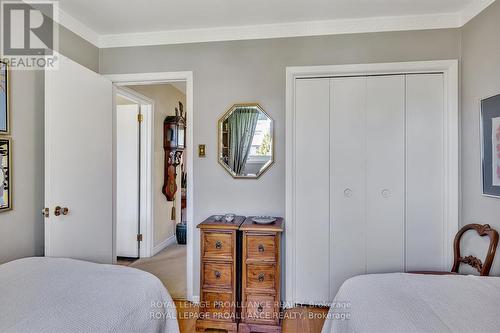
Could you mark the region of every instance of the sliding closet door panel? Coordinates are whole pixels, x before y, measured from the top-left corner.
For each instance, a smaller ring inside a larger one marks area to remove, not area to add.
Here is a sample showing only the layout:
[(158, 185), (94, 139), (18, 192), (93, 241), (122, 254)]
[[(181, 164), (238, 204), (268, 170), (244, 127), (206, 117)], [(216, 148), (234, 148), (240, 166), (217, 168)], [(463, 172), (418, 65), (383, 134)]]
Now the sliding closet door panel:
[(406, 220), (406, 270), (441, 270), (449, 268), (445, 266), (445, 251), (443, 247), (444, 231), (444, 137), (444, 80), (442, 74), (407, 75), (406, 127), (407, 135), (407, 197)]
[(366, 193), (367, 199), (367, 273), (374, 273), (404, 271), (404, 207), (405, 193), (404, 180), (405, 142), (404, 133), (405, 93), (405, 76), (391, 76), (369, 77), (367, 81), (367, 112), (366, 116), (367, 162), (367, 189)]
[(330, 218), (329, 157), (329, 126), (330, 122), (329, 109), (330, 79), (301, 79), (296, 81), (295, 132), (294, 150), (295, 154), (295, 194), (296, 198), (294, 243), (296, 247), (295, 252), (296, 257), (295, 282), (296, 301), (301, 304), (318, 303), (331, 301), (330, 296), (330, 258), (329, 254), (330, 238), (330, 229), (329, 222)]
[(365, 163), (366, 147), (365, 132), (366, 85), (367, 81), (366, 77), (358, 77), (356, 78), (336, 78), (331, 80), (330, 127), (330, 162), (331, 224), (332, 288), (333, 298), (344, 281), (351, 277), (365, 273), (366, 269), (365, 222)]

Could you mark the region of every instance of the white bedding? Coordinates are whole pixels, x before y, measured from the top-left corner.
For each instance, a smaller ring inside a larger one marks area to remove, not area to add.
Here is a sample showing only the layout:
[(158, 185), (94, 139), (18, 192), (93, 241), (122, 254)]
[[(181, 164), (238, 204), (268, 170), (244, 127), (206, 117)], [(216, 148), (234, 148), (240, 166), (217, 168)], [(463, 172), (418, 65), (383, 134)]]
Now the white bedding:
[(334, 301), (335, 306), (331, 307), (328, 318), (321, 333), (366, 332), (377, 333), (406, 332), (474, 332), (500, 332), (500, 277), (485, 277), (453, 275), (438, 276), (397, 273), (393, 274), (379, 274), (358, 276), (347, 280), (340, 289)]
[(0, 265), (0, 332), (35, 332), (40, 333), (93, 332), (128, 332), (175, 333), (179, 332), (175, 307), (170, 296), (159, 279), (149, 273), (128, 267), (97, 264), (77, 260), (58, 258), (27, 258)]

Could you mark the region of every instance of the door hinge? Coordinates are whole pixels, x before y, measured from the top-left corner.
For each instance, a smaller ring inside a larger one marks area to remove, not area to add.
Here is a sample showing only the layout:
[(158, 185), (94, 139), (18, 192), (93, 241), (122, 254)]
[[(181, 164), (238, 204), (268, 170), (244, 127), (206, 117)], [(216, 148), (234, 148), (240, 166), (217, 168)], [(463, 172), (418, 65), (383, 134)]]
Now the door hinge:
[(138, 114), (137, 117), (138, 122), (141, 123), (143, 120), (143, 114)]
[(137, 237), (137, 241), (139, 242), (143, 241), (143, 235), (142, 234), (138, 234)]

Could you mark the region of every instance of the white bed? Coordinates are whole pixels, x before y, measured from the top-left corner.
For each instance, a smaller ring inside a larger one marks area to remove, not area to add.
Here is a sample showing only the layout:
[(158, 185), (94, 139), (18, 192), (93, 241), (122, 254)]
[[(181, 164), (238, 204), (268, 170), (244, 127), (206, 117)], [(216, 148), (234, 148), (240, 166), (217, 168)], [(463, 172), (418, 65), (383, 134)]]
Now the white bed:
[(175, 333), (179, 332), (175, 306), (168, 292), (157, 278), (149, 273), (128, 267), (97, 264), (70, 259), (41, 257), (39, 258), (26, 258), (0, 265), (0, 332), (35, 332), (39, 333), (92, 332), (130, 332)]
[(325, 323), (322, 333), (365, 332), (375, 333), (380, 332), (388, 333), (395, 332), (472, 332), (500, 332), (500, 278), (456, 275), (446, 275), (442, 276), (396, 273), (392, 274), (378, 274), (358, 276), (347, 280), (340, 289), (329, 312), (329, 317)]

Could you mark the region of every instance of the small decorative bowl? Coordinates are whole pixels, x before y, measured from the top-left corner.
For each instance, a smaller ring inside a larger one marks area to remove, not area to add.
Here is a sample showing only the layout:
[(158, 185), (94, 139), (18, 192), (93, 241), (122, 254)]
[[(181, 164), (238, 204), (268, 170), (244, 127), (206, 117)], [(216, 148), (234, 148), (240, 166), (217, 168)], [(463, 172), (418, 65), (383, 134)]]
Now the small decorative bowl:
[(269, 216), (257, 216), (252, 218), (252, 221), (257, 224), (270, 224), (276, 222), (277, 219), (273, 217)]
[(224, 216), (222, 215), (216, 215), (213, 217), (215, 221), (221, 221)]
[(229, 223), (233, 222), (234, 218), (235, 218), (235, 214), (226, 214), (224, 217), (227, 223)]

